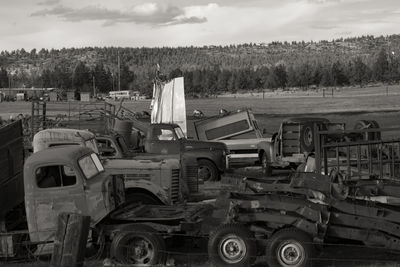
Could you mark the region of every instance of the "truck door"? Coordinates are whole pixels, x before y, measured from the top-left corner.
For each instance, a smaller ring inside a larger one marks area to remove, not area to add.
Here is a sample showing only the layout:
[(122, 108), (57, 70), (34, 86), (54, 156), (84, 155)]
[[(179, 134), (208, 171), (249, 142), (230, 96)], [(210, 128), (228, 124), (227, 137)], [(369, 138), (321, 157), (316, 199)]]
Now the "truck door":
[(147, 153), (168, 154), (179, 154), (180, 152), (181, 140), (178, 139), (174, 130), (171, 128), (154, 127), (152, 130), (151, 139), (146, 141), (147, 147), (146, 145), (145, 149)]
[(57, 218), (60, 213), (65, 212), (87, 213), (86, 207), (85, 196), (82, 182), (75, 173), (74, 169), (70, 166), (53, 164), (55, 165), (38, 166), (35, 171), (36, 187), (32, 195), (31, 205), (27, 206), (27, 213), (32, 219), (34, 224), (29, 227), (30, 231), (35, 230), (37, 235), (33, 237), (33, 241), (39, 241), (52, 240), (57, 224)]

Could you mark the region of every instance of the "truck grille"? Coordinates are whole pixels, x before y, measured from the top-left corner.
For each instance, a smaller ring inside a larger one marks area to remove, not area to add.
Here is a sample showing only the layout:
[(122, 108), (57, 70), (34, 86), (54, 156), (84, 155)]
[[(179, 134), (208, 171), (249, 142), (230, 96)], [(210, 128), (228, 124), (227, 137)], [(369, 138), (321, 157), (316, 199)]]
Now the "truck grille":
[(171, 181), (171, 202), (174, 203), (178, 202), (179, 201), (180, 183), (180, 170), (178, 169), (174, 169), (172, 170)]
[(185, 170), (185, 176), (187, 183), (189, 191), (189, 193), (195, 193), (199, 191), (198, 182), (198, 165), (191, 165), (187, 164)]

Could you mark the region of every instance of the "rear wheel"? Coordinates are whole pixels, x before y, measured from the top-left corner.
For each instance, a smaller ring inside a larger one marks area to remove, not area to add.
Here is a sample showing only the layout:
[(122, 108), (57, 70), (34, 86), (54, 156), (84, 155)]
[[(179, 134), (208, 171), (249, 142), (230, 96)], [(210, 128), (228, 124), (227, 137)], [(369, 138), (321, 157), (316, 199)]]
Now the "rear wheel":
[(165, 242), (157, 233), (153, 228), (145, 225), (135, 225), (128, 229), (125, 229), (117, 234), (112, 241), (111, 246), (111, 256), (115, 258), (118, 262), (135, 266), (152, 266), (158, 264), (163, 264), (165, 260)]
[(294, 228), (288, 228), (277, 231), (268, 241), (266, 248), (266, 255), (268, 266), (273, 267), (306, 267), (312, 265), (312, 260), (314, 253), (315, 249), (313, 245), (310, 237), (305, 233), (301, 231)]
[(301, 127), (300, 134), (300, 140), (301, 146), (303, 151), (308, 152), (312, 152), (314, 149), (314, 132), (313, 134), (314, 128), (312, 123), (308, 123)]
[(218, 181), (219, 179), (219, 172), (217, 168), (214, 163), (208, 160), (203, 159), (199, 159), (201, 160), (198, 160), (198, 178), (203, 181)]
[(255, 260), (257, 248), (254, 236), (248, 229), (243, 226), (234, 224), (227, 224), (223, 225), (220, 225), (215, 231), (210, 234), (208, 245), (208, 253), (213, 266), (250, 266)]

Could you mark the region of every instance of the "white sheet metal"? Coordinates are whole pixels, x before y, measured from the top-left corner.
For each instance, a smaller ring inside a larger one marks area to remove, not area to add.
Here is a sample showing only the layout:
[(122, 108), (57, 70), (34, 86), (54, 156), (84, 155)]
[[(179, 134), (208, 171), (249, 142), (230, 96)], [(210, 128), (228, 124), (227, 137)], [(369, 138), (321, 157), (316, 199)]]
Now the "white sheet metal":
[(174, 79), (167, 83), (158, 82), (154, 84), (153, 93), (153, 98), (151, 106), (152, 107), (151, 118), (151, 123), (175, 123), (179, 125), (182, 129), (185, 135), (187, 136), (186, 115), (186, 110), (184, 90), (184, 81), (183, 77), (179, 77)]

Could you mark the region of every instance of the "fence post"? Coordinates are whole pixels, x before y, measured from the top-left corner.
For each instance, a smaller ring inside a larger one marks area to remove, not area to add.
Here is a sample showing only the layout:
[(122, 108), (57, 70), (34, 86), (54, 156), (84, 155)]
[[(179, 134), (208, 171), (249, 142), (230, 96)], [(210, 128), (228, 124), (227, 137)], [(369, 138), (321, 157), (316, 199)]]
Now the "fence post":
[(53, 252), (51, 262), (51, 267), (78, 267), (83, 266), (83, 264), (90, 223), (90, 216), (84, 216), (79, 214), (67, 213), (61, 213), (58, 217), (58, 222), (55, 236)]

